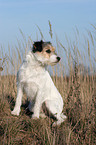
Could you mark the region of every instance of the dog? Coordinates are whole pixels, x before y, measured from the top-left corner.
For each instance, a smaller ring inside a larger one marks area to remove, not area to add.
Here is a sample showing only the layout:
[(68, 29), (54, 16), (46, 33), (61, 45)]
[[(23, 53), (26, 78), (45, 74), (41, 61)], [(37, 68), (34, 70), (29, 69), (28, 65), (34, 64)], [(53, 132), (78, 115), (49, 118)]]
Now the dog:
[(55, 49), (50, 42), (45, 42), (41, 40), (42, 41), (38, 41), (34, 42), (33, 46), (31, 51), (29, 51), (24, 60), (17, 74), (17, 94), (16, 103), (14, 109), (11, 113), (18, 116), (20, 112), (20, 107), (22, 103), (23, 90), (25, 92), (30, 101), (29, 105), (28, 107), (31, 112), (33, 112), (32, 118), (34, 119), (38, 119), (40, 116), (40, 111), (43, 103), (45, 103), (46, 108), (49, 110), (56, 119), (56, 120), (53, 124), (54, 126), (57, 125), (61, 124), (66, 118), (66, 116), (62, 113), (63, 107), (63, 100), (60, 94), (54, 84), (46, 68), (47, 65), (53, 65), (57, 64), (60, 60), (60, 57), (55, 53)]

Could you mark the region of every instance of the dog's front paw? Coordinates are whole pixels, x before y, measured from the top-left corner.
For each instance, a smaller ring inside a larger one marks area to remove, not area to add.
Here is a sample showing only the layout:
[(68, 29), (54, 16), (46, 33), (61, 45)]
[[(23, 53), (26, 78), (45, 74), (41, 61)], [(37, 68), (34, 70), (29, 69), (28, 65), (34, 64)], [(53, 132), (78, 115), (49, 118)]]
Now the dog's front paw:
[(11, 111), (11, 114), (14, 115), (19, 116), (20, 110), (14, 109), (15, 110)]
[(32, 119), (39, 119), (39, 115), (37, 115), (33, 114), (32, 117)]

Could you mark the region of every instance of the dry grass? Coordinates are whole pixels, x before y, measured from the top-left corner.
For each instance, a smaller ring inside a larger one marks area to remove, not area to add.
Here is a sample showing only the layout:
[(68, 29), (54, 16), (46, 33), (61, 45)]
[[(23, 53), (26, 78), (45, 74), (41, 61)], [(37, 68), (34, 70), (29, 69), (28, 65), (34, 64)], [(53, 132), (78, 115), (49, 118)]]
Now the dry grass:
[[(65, 83), (60, 92), (63, 96), (65, 93), (65, 97), (64, 101), (65, 105), (64, 108), (64, 112), (68, 117), (68, 118), (61, 126), (54, 128), (53, 129), (52, 124), (53, 120), (46, 117), (45, 119), (33, 120), (31, 119), (30, 115), (31, 114), (26, 111), (27, 106), (26, 99), (23, 99), (22, 111), (19, 117), (15, 117), (11, 115), (11, 111), (13, 108), (15, 103), (16, 93), (16, 77), (14, 76), (2, 76), (0, 79), (1, 79), (0, 88), (0, 140), (1, 144), (32, 144), (48, 144), (53, 145), (58, 144), (62, 145), (69, 144), (95, 144), (95, 137), (96, 129), (95, 131), (96, 122), (95, 118), (96, 110), (96, 97), (95, 90), (96, 92), (95, 84), (96, 82), (94, 77), (93, 81), (91, 77), (86, 78), (86, 84), (84, 78), (80, 79), (79, 77), (73, 76), (70, 78), (63, 78), (62, 82), (60, 77), (56, 78), (57, 84), (60, 84)], [(60, 91), (61, 89), (60, 85), (58, 86), (57, 86)]]
[[(53, 73), (52, 78), (56, 86), (60, 92), (64, 100), (65, 105), (63, 111), (68, 117), (66, 121), (59, 126), (52, 128), (52, 124), (54, 120), (47, 117), (45, 119), (31, 120), (31, 113), (27, 111), (28, 101), (27, 103), (26, 95), (23, 99), (23, 104), (21, 108), (21, 112), (19, 117), (11, 116), (11, 110), (13, 109), (15, 102), (17, 92), (16, 85), (16, 75), (10, 75), (10, 69), (13, 74), (16, 74), (21, 62), (22, 62), (23, 55), (20, 42), (18, 42), (18, 48), (17, 46), (12, 56), (10, 52), (13, 50), (9, 50), (9, 54), (5, 56), (2, 52), (2, 60), (0, 68), (3, 72), (0, 76), (0, 145), (21, 145), (19, 144), (26, 145), (40, 145), (38, 144), (45, 145), (73, 145), (71, 144), (77, 145), (81, 144), (85, 145), (89, 144), (90, 145), (95, 145), (96, 143), (96, 87), (96, 77), (95, 73), (90, 76), (87, 72), (83, 74), (80, 73), (81, 69), (79, 65), (79, 59), (83, 59), (79, 51), (78, 47), (73, 46), (74, 54), (72, 57), (71, 49), (69, 47), (67, 52), (65, 48), (58, 40), (58, 45), (62, 47), (66, 53), (69, 69), (70, 74), (68, 77), (65, 72), (66, 67), (60, 64), (59, 69), (59, 76), (58, 73), (58, 68), (53, 69)], [(88, 53), (88, 57), (90, 64), (90, 68), (93, 68), (91, 59), (90, 48), (90, 43), (87, 38)], [(92, 34), (88, 33), (91, 38), (92, 44), (95, 48), (95, 43)], [(23, 48), (29, 48), (26, 42), (22, 43)], [(73, 66), (73, 56), (75, 55), (75, 63)], [(33, 41), (30, 39), (30, 44)], [(52, 35), (52, 30), (50, 30), (50, 31)]]

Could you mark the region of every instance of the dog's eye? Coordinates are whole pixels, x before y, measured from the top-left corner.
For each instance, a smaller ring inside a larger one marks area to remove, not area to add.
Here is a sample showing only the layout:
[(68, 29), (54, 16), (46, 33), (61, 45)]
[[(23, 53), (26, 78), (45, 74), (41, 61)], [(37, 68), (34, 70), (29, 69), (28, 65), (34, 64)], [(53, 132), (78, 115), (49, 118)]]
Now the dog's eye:
[(51, 50), (49, 49), (45, 51), (48, 53), (51, 53)]

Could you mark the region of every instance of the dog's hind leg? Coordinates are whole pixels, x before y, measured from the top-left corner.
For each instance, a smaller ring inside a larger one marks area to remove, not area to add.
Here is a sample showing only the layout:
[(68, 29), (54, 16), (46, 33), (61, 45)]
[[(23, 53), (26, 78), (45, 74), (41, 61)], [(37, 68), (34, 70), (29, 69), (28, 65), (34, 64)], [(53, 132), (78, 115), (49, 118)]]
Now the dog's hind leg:
[(17, 94), (16, 103), (14, 109), (11, 113), (11, 114), (19, 116), (21, 104), (22, 103), (22, 99), (23, 93), (21, 84), (18, 84), (17, 88), (18, 86), (17, 90)]
[(67, 118), (64, 114), (63, 116), (62, 109), (63, 109), (60, 105), (59, 107), (60, 103), (58, 106), (58, 101), (56, 100), (46, 100), (45, 102), (46, 106), (48, 109), (53, 115), (57, 120), (57, 121), (53, 123), (53, 126), (59, 125), (63, 122), (65, 122), (63, 121)]

